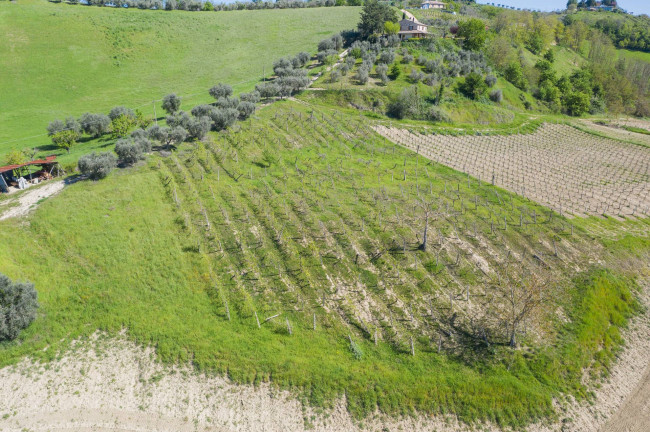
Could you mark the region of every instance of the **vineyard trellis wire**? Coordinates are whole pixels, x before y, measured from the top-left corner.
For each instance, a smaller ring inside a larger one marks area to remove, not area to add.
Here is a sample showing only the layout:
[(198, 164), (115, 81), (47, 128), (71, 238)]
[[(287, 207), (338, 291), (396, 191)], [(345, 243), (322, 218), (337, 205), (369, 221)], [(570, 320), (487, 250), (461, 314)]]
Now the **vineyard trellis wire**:
[(497, 185), (569, 216), (605, 215), (619, 217), (646, 217), (650, 211), (650, 149), (592, 135), (563, 124), (545, 124), (537, 131), (530, 134), (503, 136), (498, 135), (486, 136), (467, 135), (458, 137), (438, 135), (424, 135), (401, 129), (376, 125), (375, 130), (392, 141), (419, 152), (423, 156), (484, 181)]
[[(535, 318), (521, 314), (541, 297), (549, 298), (560, 277), (554, 270), (579, 260), (576, 244), (587, 240), (560, 217), (535, 204), (504, 193), (487, 183), (468, 178), (393, 144), (372, 130), (372, 124), (362, 117), (323, 112), (302, 104), (290, 102), (264, 112), (236, 129), (220, 133), (214, 141), (196, 142), (187, 149), (162, 160), (159, 175), (178, 211), (178, 223), (185, 232), (187, 251), (203, 255), (211, 263), (212, 299), (225, 320), (243, 319), (256, 329), (274, 324), (276, 332), (299, 337), (301, 331), (344, 326), (340, 334), (356, 333), (373, 343), (381, 339), (403, 353), (453, 348), (465, 343), (504, 344), (535, 327)], [(428, 228), (428, 247), (422, 249), (423, 225)]]

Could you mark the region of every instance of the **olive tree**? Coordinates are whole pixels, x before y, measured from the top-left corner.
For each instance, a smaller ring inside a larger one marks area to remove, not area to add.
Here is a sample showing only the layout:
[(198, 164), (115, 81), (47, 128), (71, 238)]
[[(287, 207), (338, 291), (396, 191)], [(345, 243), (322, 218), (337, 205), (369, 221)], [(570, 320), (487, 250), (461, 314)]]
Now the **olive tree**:
[(92, 137), (98, 137), (107, 133), (110, 131), (111, 119), (107, 115), (101, 114), (85, 113), (80, 117), (79, 121), (82, 131), (88, 135)]
[(117, 106), (112, 109), (109, 113), (109, 117), (112, 121), (122, 116), (128, 117), (134, 119), (136, 118), (134, 111), (130, 109), (123, 106)]
[(122, 163), (130, 165), (135, 163), (139, 160), (144, 159), (143, 149), (131, 139), (121, 139), (116, 142), (115, 148), (115, 152)]
[(80, 172), (92, 180), (98, 180), (104, 178), (116, 167), (117, 161), (115, 155), (110, 152), (98, 153), (93, 152), (93, 153), (82, 156), (78, 162), (78, 167)]
[(239, 120), (245, 120), (249, 118), (255, 111), (255, 104), (251, 102), (240, 102), (237, 108), (239, 112)]
[(0, 274), (0, 341), (12, 340), (16, 339), (22, 330), (26, 328), (35, 320), (37, 310), (39, 306), (37, 293), (33, 284), (28, 282), (12, 282), (5, 274)]
[(188, 137), (199, 140), (203, 139), (209, 131), (212, 125), (212, 120), (206, 116), (202, 116), (204, 117), (190, 119), (191, 120), (187, 126)]
[(169, 114), (173, 114), (177, 112), (180, 108), (181, 104), (181, 99), (176, 94), (172, 93), (165, 96), (162, 101), (162, 108)]
[(259, 94), (261, 98), (268, 99), (278, 96), (280, 90), (278, 85), (273, 82), (269, 82), (265, 83), (256, 85), (256, 90)]
[(208, 93), (214, 98), (218, 100), (220, 98), (225, 98), (231, 96), (233, 92), (232, 86), (225, 84), (219, 83), (211, 88)]

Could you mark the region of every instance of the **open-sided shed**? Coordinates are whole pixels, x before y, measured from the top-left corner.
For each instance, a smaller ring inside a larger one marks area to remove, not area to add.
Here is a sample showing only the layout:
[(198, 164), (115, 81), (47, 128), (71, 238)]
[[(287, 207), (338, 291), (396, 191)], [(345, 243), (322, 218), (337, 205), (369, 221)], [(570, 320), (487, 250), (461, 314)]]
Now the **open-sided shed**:
[[(18, 186), (21, 177), (28, 181), (45, 180), (51, 178), (58, 173), (58, 163), (55, 155), (48, 156), (44, 159), (35, 160), (19, 164), (9, 165), (0, 167), (0, 192), (7, 193), (9, 190), (9, 186)], [(32, 167), (37, 167), (36, 171), (31, 170)]]

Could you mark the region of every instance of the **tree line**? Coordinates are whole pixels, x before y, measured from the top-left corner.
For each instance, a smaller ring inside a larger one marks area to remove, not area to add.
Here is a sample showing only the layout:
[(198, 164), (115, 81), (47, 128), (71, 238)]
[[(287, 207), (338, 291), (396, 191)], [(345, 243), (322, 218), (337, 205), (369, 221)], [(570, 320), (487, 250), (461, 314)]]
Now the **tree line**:
[[(360, 6), (363, 0), (281, 0), (276, 2), (266, 1), (260, 1), (225, 3), (214, 3), (210, 1), (190, 0), (72, 0), (65, 0), (69, 4), (75, 4), (104, 7), (131, 8), (157, 10), (212, 11), (254, 10), (271, 9), (281, 9), (304, 8), (324, 7), (347, 6)], [(61, 2), (54, 0), (49, 0), (55, 2)]]

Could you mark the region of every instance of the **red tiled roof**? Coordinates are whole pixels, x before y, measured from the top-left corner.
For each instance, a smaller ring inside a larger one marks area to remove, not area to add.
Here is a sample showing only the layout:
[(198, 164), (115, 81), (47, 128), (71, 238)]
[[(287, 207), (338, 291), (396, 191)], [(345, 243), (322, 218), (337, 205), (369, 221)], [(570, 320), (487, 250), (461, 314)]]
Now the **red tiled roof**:
[(26, 166), (33, 165), (38, 165), (49, 164), (55, 162), (56, 156), (52, 155), (47, 157), (44, 159), (36, 160), (24, 163), (25, 164), (9, 165), (0, 167), (0, 173), (9, 171)]

